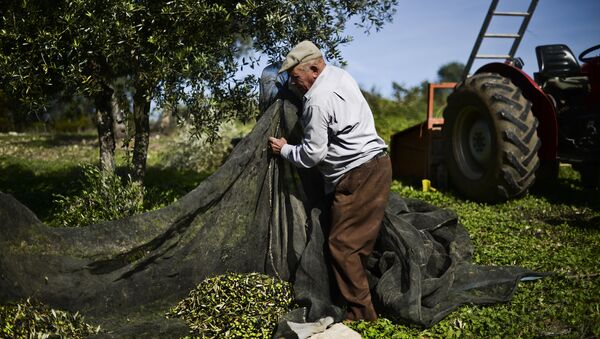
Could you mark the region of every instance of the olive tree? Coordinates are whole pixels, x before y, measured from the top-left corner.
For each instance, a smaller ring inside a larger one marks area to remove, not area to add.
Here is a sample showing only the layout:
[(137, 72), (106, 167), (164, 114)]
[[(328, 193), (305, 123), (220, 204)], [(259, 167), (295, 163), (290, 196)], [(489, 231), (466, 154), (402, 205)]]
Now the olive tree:
[(157, 1), (143, 0), (46, 0), (30, 1), (5, 0), (0, 5), (0, 80), (5, 92), (20, 99), (32, 109), (43, 107), (54, 93), (65, 91), (87, 96), (95, 103), (102, 166), (113, 169), (114, 142), (111, 99), (115, 94), (115, 80), (124, 80), (133, 93), (131, 107), (130, 118), (134, 126), (133, 177), (140, 182), (144, 176), (149, 138), (149, 113), (151, 100), (177, 115), (179, 105), (184, 105), (197, 133), (203, 133), (214, 138), (221, 123), (231, 119), (249, 119), (256, 113), (255, 80), (253, 76), (237, 77), (240, 68), (257, 66), (257, 55), (264, 55), (273, 60), (279, 59), (292, 45), (304, 39), (310, 39), (322, 47), (329, 59), (342, 61), (338, 46), (350, 42), (351, 37), (344, 34), (344, 28), (352, 21), (367, 31), (380, 28), (392, 18), (397, 0), (355, 0), (341, 1), (319, 0), (278, 0), (210, 1), (188, 0)]

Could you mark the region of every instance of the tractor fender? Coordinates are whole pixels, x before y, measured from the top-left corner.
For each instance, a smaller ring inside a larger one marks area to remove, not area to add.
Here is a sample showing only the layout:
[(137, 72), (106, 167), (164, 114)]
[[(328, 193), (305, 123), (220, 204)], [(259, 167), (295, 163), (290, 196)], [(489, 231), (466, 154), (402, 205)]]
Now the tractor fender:
[(533, 115), (537, 118), (539, 125), (537, 129), (538, 136), (541, 142), (541, 146), (538, 152), (539, 160), (548, 161), (554, 161), (557, 159), (558, 137), (558, 131), (556, 111), (551, 101), (534, 80), (520, 69), (505, 63), (496, 62), (487, 64), (478, 69), (475, 74), (486, 72), (489, 73), (495, 73), (511, 80), (521, 91), (524, 97), (531, 102)]

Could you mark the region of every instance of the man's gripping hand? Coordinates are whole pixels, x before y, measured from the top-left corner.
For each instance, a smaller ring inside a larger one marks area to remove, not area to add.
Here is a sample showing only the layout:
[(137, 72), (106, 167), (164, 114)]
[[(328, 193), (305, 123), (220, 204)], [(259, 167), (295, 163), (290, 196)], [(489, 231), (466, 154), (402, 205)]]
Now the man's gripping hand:
[(284, 137), (280, 138), (269, 137), (269, 145), (271, 149), (271, 151), (275, 154), (281, 154), (281, 150), (286, 143), (287, 145), (287, 141)]

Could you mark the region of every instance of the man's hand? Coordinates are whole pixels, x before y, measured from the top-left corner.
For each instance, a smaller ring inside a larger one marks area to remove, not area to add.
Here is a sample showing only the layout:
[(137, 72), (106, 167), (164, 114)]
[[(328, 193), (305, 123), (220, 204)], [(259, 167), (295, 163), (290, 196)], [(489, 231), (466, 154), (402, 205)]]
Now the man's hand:
[(273, 137), (269, 137), (269, 145), (270, 147), (272, 152), (279, 155), (281, 152), (281, 150), (286, 143), (287, 145), (287, 140), (283, 137), (278, 139)]

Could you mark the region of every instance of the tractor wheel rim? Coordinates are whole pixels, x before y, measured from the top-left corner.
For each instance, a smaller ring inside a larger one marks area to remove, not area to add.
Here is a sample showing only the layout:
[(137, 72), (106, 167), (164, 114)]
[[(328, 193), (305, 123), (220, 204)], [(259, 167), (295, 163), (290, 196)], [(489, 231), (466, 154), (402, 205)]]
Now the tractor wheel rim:
[(480, 179), (484, 174), (490, 163), (492, 150), (492, 140), (489, 122), (485, 118), (475, 107), (467, 107), (459, 113), (452, 139), (455, 157), (460, 171), (468, 178), (472, 180)]
[(488, 123), (483, 119), (478, 119), (471, 127), (469, 131), (469, 149), (472, 155), (476, 162), (482, 166), (486, 166), (489, 162), (491, 151), (491, 136)]

